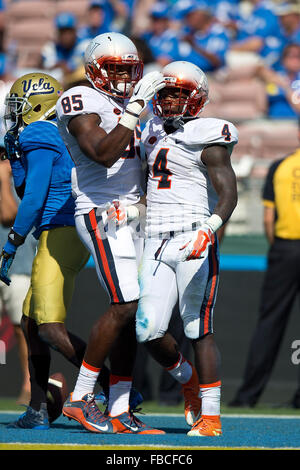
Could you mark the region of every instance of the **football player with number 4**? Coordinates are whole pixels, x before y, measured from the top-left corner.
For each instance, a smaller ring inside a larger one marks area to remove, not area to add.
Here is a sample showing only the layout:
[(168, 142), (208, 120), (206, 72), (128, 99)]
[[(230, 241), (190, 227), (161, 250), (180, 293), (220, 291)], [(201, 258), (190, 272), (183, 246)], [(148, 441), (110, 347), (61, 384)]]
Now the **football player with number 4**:
[[(124, 35), (117, 33), (104, 33), (94, 38), (87, 48), (85, 55), (86, 75), (92, 86), (79, 86), (71, 88), (60, 97), (56, 108), (60, 133), (75, 163), (72, 178), (72, 187), (75, 200), (75, 217), (77, 233), (93, 257), (100, 283), (109, 294), (111, 305), (93, 327), (86, 352), (74, 390), (65, 404), (63, 411), (64, 415), (79, 422), (89, 431), (102, 433), (160, 434), (164, 432), (149, 427), (136, 418), (129, 408), (129, 401), (136, 350), (135, 317), (139, 295), (138, 266), (143, 247), (143, 239), (135, 237), (129, 225), (118, 226), (109, 219), (110, 209), (121, 203), (125, 210), (124, 214), (128, 220), (139, 216), (138, 204), (142, 195), (141, 184), (142, 171), (139, 150), (140, 131), (138, 123), (140, 114), (155, 94), (165, 86), (162, 74), (154, 71), (142, 77), (143, 66), (133, 42)], [(111, 365), (110, 388), (107, 413), (95, 412), (93, 391), (98, 376), (105, 360), (109, 356)]]
[[(142, 134), (142, 140), (146, 150), (149, 173), (147, 188), (146, 240), (140, 271), (140, 297), (136, 319), (137, 341), (144, 343), (153, 357), (183, 385), (183, 390), (187, 387), (195, 388), (197, 383), (194, 409), (185, 411), (187, 421), (192, 427), (188, 436), (217, 436), (221, 434), (220, 407), (220, 359), (213, 333), (213, 313), (217, 292), (219, 272), (219, 258), (216, 232), (230, 217), (237, 203), (236, 178), (229, 158), (238, 139), (236, 129), (230, 122), (211, 118), (200, 118), (200, 113), (208, 102), (208, 84), (205, 74), (192, 63), (179, 61), (168, 64), (162, 71), (166, 86), (153, 98), (154, 116), (147, 124)], [(172, 311), (178, 299), (185, 333), (192, 343), (198, 380), (194, 375), (192, 366), (179, 352), (175, 340), (167, 331)]]

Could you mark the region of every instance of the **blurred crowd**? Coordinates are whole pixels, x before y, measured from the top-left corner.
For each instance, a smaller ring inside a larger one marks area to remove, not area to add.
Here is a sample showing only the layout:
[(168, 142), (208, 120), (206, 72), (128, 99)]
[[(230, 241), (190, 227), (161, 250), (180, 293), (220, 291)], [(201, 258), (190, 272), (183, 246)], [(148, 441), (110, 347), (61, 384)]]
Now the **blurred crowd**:
[[(89, 0), (80, 2), (85, 8), (84, 15), (79, 17), (75, 12), (80, 0), (69, 1), (61, 0), (0, 0), (0, 71), (2, 82), (0, 101), (6, 92), (5, 83), (34, 68), (46, 70), (63, 82), (65, 88), (84, 79), (82, 60), (85, 49), (90, 39), (99, 34), (109, 31), (117, 31), (128, 35), (136, 44), (145, 64), (145, 71), (162, 67), (173, 60), (186, 60), (194, 63), (211, 76), (221, 76), (222, 72), (235, 69), (235, 79), (239, 73), (256, 77), (264, 83), (268, 104), (265, 116), (283, 119), (295, 119), (300, 113), (300, 0), (281, 1), (277, 0), (142, 0)], [(50, 40), (45, 40), (47, 34), (36, 35), (35, 41), (38, 52), (35, 61), (24, 62), (25, 38), (23, 43), (19, 33), (15, 37), (13, 27), (7, 34), (7, 25), (11, 25), (10, 18), (16, 8), (16, 4), (24, 5), (24, 17), (28, 23), (30, 16), (28, 9), (34, 10), (34, 1), (46, 10), (48, 5), (54, 32)]]

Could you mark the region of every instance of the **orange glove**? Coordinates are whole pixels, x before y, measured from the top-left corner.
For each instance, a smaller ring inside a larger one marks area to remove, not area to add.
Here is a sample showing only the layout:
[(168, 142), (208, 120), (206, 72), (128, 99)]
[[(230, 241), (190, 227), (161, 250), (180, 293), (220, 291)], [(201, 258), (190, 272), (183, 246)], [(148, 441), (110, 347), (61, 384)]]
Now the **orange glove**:
[(126, 207), (118, 200), (114, 200), (109, 206), (106, 211), (107, 212), (108, 220), (113, 221), (119, 226), (125, 224), (127, 220), (127, 214)]
[(208, 225), (203, 225), (187, 243), (180, 248), (180, 250), (183, 250), (182, 257), (182, 261), (186, 261), (194, 259), (198, 259), (204, 257), (204, 255), (209, 246), (213, 243), (213, 237), (214, 233)]
[(119, 226), (130, 222), (135, 219), (139, 218), (140, 214), (138, 207), (134, 205), (125, 206), (118, 200), (113, 200), (112, 203), (108, 203), (106, 209), (107, 217), (109, 221), (113, 221)]

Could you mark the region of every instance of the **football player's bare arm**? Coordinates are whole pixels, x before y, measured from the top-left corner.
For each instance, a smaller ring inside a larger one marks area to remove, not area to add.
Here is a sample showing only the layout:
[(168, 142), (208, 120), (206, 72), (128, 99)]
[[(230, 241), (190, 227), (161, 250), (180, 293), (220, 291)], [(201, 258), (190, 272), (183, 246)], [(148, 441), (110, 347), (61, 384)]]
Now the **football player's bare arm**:
[(117, 125), (111, 132), (107, 133), (99, 125), (101, 121), (100, 117), (96, 114), (81, 114), (71, 119), (68, 126), (70, 132), (77, 140), (79, 147), (86, 156), (92, 160), (109, 168), (119, 159), (130, 142), (133, 132), (132, 130), (120, 124)]
[(225, 146), (217, 145), (212, 145), (212, 146), (205, 148), (201, 156), (202, 161), (206, 166), (210, 180), (218, 196), (218, 202), (214, 210), (214, 214), (220, 216), (224, 224), (229, 219), (237, 203), (237, 190), (236, 177), (231, 165), (229, 150)]
[(263, 218), (264, 228), (265, 234), (267, 238), (270, 245), (272, 245), (274, 241), (274, 237), (275, 219), (275, 207), (264, 206)]

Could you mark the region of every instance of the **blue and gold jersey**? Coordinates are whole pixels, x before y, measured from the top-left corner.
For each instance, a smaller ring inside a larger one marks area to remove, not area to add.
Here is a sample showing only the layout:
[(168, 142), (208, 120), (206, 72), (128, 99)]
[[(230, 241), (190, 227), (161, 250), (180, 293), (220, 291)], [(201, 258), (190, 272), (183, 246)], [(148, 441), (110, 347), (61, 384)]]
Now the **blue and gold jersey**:
[(59, 134), (55, 121), (36, 121), (27, 126), (19, 135), (19, 142), (22, 153), (21, 158), (25, 173), (25, 190), (14, 225), (14, 230), (21, 235), (26, 236), (34, 225), (35, 229), (34, 235), (37, 239), (42, 231), (59, 226), (67, 226), (74, 225), (74, 202), (71, 191), (71, 171), (74, 165), (66, 147)]

